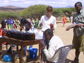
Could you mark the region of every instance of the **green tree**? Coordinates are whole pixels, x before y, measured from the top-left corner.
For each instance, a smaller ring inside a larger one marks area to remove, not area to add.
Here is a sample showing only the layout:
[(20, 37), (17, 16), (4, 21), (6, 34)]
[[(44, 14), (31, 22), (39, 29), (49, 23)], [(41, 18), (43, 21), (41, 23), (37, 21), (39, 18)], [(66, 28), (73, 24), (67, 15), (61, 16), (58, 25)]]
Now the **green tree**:
[(76, 11), (75, 8), (64, 8), (63, 11), (66, 16), (69, 17), (70, 22), (71, 22), (71, 18), (70, 17), (74, 14), (72, 13)]
[(61, 9), (62, 8), (56, 8), (54, 9), (53, 10), (52, 16), (53, 15), (57, 17), (62, 16), (63, 12)]
[(31, 6), (25, 9), (21, 12), (21, 16), (24, 17), (25, 17), (28, 18), (26, 17), (33, 18), (39, 18), (47, 12), (45, 11), (47, 7), (46, 5), (34, 5), (32, 6)]
[(3, 17), (8, 18), (20, 18), (20, 11), (9, 11), (11, 12), (7, 11), (0, 11), (0, 21), (1, 21), (5, 18)]

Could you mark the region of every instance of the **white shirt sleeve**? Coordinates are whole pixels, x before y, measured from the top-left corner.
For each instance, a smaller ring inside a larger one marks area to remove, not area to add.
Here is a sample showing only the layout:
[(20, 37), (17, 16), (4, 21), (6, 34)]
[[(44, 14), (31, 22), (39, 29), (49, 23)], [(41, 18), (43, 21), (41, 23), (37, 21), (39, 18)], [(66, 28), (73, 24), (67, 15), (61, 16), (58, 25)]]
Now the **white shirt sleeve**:
[(52, 58), (55, 53), (55, 48), (54, 50), (55, 46), (52, 42), (49, 46), (49, 49), (48, 50), (46, 49), (43, 50), (45, 55), (46, 55), (47, 60), (49, 57), (49, 59)]
[(55, 30), (57, 26), (56, 22), (56, 18), (55, 18), (53, 23), (54, 27)]

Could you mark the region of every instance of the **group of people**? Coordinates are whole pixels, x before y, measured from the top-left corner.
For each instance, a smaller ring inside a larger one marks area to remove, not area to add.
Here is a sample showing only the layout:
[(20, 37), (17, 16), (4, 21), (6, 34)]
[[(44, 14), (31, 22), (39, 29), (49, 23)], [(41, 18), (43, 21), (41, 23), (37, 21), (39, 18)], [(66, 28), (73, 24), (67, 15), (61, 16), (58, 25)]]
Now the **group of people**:
[[(59, 49), (60, 47), (64, 46), (63, 42), (62, 41), (59, 37), (54, 35), (53, 32), (56, 28), (57, 26), (56, 21), (56, 17), (52, 16), (53, 9), (52, 6), (48, 6), (46, 9), (46, 15), (43, 15), (40, 20), (38, 26), (39, 24), (39, 27), (43, 28), (41, 29), (43, 33), (43, 41), (41, 41), (42, 49), (42, 54), (44, 57), (46, 62), (48, 63), (52, 63), (56, 62), (56, 58), (52, 60), (51, 59), (55, 53), (55, 51)], [(77, 12), (75, 15), (74, 13), (73, 20), (72, 24), (76, 24), (75, 25), (74, 27), (71, 27), (70, 26), (66, 28), (67, 31), (71, 29), (72, 28), (73, 28), (74, 33), (73, 37), (74, 35), (73, 40), (73, 48), (75, 48), (76, 49), (75, 54), (75, 58), (73, 62), (71, 63), (77, 62), (75, 63), (79, 63), (79, 55), (81, 51), (84, 51), (84, 9), (82, 7), (82, 3), (81, 2), (77, 2), (76, 4), (75, 2), (75, 8)], [(21, 32), (24, 25), (26, 27), (25, 31), (28, 31), (31, 27), (31, 23), (28, 21), (24, 19), (23, 19), (19, 22), (21, 22), (20, 25), (20, 30)]]
[(73, 48), (75, 48), (76, 49), (75, 54), (75, 58), (73, 62), (74, 63), (79, 63), (79, 56), (80, 52), (84, 51), (84, 10), (82, 6), (82, 3), (81, 2), (77, 2), (76, 4), (75, 2), (75, 8), (77, 13), (75, 15), (74, 13), (73, 19), (72, 26), (68, 26), (66, 29), (67, 31), (71, 29), (72, 28), (73, 28), (73, 32), (74, 36), (73, 34), (73, 39), (72, 44), (73, 42)]
[[(55, 53), (55, 51), (59, 49), (60, 47), (64, 46), (64, 45), (61, 39), (57, 36), (53, 35), (53, 32), (56, 28), (57, 27), (56, 22), (56, 18), (55, 17), (51, 15), (53, 10), (52, 7), (48, 6), (50, 7), (47, 7), (46, 11), (46, 15), (43, 15), (41, 18), (40, 23), (39, 21), (39, 26), (42, 26), (42, 30), (44, 33), (44, 39), (43, 37), (44, 41), (41, 41), (41, 42), (43, 49), (42, 49), (45, 56), (43, 57), (47, 57), (45, 59), (47, 63), (55, 63), (56, 62), (56, 58), (52, 60), (51, 59)], [(84, 50), (84, 10), (82, 6), (82, 3), (80, 2), (76, 2), (75, 4), (76, 14), (74, 14), (73, 19), (72, 26), (68, 26), (66, 29), (66, 31), (69, 31), (72, 27), (73, 29), (73, 34), (74, 32), (73, 39), (72, 43), (73, 45), (73, 49), (75, 49), (75, 57), (74, 61), (71, 62), (74, 63), (79, 63), (79, 56), (80, 52), (83, 52)]]
[[(22, 18), (22, 19), (15, 19), (15, 18), (14, 19), (9, 19), (8, 17), (7, 19), (5, 18), (3, 21), (5, 21), (7, 26), (6, 28), (10, 30), (10, 29), (15, 29), (15, 30), (18, 30), (20, 28), (20, 23), (23, 23), (21, 22), (22, 20), (25, 21), (26, 20), (27, 21), (31, 23), (31, 26), (32, 28), (38, 28), (38, 23), (39, 23), (39, 21), (37, 17), (36, 20), (33, 19), (29, 19), (29, 18), (28, 19)], [(30, 26), (30, 24), (27, 25), (27, 24), (24, 27), (27, 29), (31, 27), (27, 27)], [(24, 20), (25, 19), (25, 20)]]
[(20, 21), (21, 20), (17, 19), (13, 18), (15, 19), (11, 19), (7, 18), (7, 20), (5, 17), (4, 21), (6, 22), (7, 28), (8, 29), (17, 29), (18, 25), (19, 27)]

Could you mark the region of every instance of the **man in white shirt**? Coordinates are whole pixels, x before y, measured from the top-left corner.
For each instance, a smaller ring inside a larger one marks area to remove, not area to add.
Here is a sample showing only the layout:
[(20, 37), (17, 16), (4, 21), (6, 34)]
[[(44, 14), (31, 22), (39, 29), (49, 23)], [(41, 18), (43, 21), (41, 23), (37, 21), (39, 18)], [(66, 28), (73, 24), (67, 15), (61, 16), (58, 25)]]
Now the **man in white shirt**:
[(46, 61), (52, 62), (56, 62), (57, 60), (57, 58), (53, 58), (55, 59), (51, 58), (54, 56), (56, 49), (57, 51), (60, 47), (64, 46), (64, 45), (61, 39), (57, 36), (53, 35), (53, 30), (52, 29), (48, 29), (44, 31), (44, 35), (47, 43), (48, 39), (49, 41), (50, 42), (45, 44), (47, 44), (47, 46), (46, 48), (43, 41), (41, 41), (41, 43), (43, 48), (43, 52), (46, 58)]
[(39, 23), (39, 27), (43, 27), (42, 28), (43, 33), (46, 29), (50, 29), (50, 28), (54, 30), (54, 28), (55, 30), (57, 26), (56, 23), (56, 18), (55, 17), (51, 15), (53, 10), (54, 9), (50, 6), (48, 6), (46, 10), (46, 15), (43, 15), (40, 20)]

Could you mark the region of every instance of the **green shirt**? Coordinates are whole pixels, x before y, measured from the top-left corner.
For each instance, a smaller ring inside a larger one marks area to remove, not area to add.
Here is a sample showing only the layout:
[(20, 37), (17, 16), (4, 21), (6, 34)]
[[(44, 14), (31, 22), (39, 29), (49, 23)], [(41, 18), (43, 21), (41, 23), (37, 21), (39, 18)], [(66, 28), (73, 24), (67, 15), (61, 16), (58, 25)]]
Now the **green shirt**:
[[(80, 13), (78, 13), (74, 14), (73, 19), (73, 24), (76, 23), (76, 24), (80, 24), (80, 23), (84, 24), (84, 9), (82, 9), (81, 8)], [(74, 27), (74, 31), (73, 29), (74, 33), (74, 36), (80, 36), (84, 34), (84, 27), (80, 26), (82, 27)]]
[(38, 25), (39, 21), (35, 21), (35, 28), (38, 28)]

